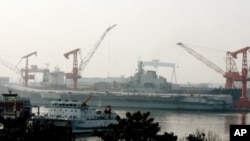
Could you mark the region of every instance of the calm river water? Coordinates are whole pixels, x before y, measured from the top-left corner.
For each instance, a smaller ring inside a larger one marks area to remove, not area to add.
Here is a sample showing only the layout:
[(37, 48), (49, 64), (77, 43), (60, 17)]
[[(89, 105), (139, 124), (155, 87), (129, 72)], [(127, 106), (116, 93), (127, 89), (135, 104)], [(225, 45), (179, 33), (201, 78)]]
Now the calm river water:
[[(125, 117), (126, 112), (133, 112), (131, 113), (138, 111), (138, 110), (142, 112), (151, 112), (150, 117), (154, 118), (154, 122), (159, 122), (161, 129), (160, 133), (168, 132), (172, 132), (179, 137), (177, 138), (180, 139), (187, 136), (192, 133), (195, 133), (196, 129), (203, 130), (206, 134), (209, 130), (210, 131), (215, 134), (217, 134), (222, 141), (229, 141), (229, 128), (231, 124), (241, 125), (242, 124), (250, 124), (250, 113), (243, 113), (239, 112), (235, 113), (229, 112), (225, 113), (217, 112), (213, 112), (191, 111), (177, 111), (150, 109), (139, 109), (121, 108), (112, 109), (122, 117)], [(95, 141), (100, 140), (95, 137), (84, 137), (80, 139), (77, 140), (91, 141)]]

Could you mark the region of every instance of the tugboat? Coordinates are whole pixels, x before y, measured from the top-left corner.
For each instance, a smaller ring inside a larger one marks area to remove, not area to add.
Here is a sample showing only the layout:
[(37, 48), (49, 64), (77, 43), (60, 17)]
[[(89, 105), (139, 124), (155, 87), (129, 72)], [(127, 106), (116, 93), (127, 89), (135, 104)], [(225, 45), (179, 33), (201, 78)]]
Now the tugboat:
[(59, 100), (51, 101), (50, 105), (46, 107), (45, 108), (49, 111), (44, 116), (36, 117), (35, 116), (32, 118), (40, 118), (48, 120), (62, 120), (69, 121), (70, 124), (72, 128), (72, 132), (75, 134), (89, 133), (93, 132), (93, 130), (108, 126), (110, 124), (117, 124), (117, 119), (116, 121), (117, 114), (112, 112), (111, 110), (111, 106), (106, 106), (104, 111), (98, 110), (93, 108), (89, 108), (88, 104), (87, 106), (87, 101), (92, 97), (93, 93), (92, 93), (82, 102), (74, 100), (63, 100), (65, 101)]

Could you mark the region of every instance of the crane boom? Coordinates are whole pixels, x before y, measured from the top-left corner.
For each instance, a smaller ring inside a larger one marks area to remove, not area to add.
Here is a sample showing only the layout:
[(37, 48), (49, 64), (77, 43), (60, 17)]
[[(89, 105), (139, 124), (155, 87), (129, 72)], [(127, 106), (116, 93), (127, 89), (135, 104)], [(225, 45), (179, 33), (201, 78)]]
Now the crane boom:
[(87, 104), (87, 103), (93, 95), (95, 93), (91, 92), (90, 95), (87, 96), (82, 103), (82, 105), (86, 106)]
[(198, 53), (192, 49), (184, 45), (184, 44), (180, 42), (176, 44), (180, 46), (183, 48), (190, 54), (199, 60), (207, 66), (211, 68), (217, 72), (223, 75), (225, 74), (225, 71), (218, 66), (216, 65), (212, 62), (207, 59), (203, 56)]
[(246, 51), (250, 49), (250, 47), (246, 47), (244, 48), (243, 48), (233, 52), (230, 52), (231, 55), (235, 58), (237, 58), (237, 55), (240, 53), (246, 53)]
[(78, 48), (76, 49), (75, 49), (64, 54), (64, 57), (68, 59), (69, 59), (69, 55), (77, 53), (77, 52), (81, 50)]
[(14, 72), (19, 75), (21, 74), (21, 71), (15, 66), (9, 63), (5, 60), (0, 58), (0, 63), (4, 65), (6, 67), (10, 69)]
[(35, 51), (31, 53), (22, 57), (23, 58), (27, 58), (33, 55), (37, 55), (37, 52)]
[(117, 25), (116, 24), (114, 25), (113, 25), (106, 29), (102, 36), (101, 37), (91, 50), (90, 50), (83, 60), (81, 60), (80, 64), (79, 71), (78, 75), (81, 76), (81, 74), (84, 70), (89, 62), (93, 56), (97, 49), (100, 45), (103, 40), (108, 32), (113, 28)]

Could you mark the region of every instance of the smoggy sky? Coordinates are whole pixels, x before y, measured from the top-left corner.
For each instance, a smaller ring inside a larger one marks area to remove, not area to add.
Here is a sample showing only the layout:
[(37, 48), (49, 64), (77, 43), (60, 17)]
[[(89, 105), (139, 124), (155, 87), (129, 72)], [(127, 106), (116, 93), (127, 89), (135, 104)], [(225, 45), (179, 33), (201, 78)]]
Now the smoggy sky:
[[(94, 45), (107, 28), (115, 23), (117, 26), (109, 32), (101, 44), (83, 73), (83, 77), (92, 77), (123, 76), (127, 77), (134, 74), (137, 68), (137, 60), (149, 61), (154, 59), (158, 59), (162, 62), (176, 63), (176, 74), (178, 83), (224, 83), (225, 80), (222, 75), (209, 68), (189, 54), (183, 49), (176, 45), (177, 42), (182, 42), (216, 64), (225, 70), (226, 65), (225, 62), (226, 51), (235, 51), (239, 49), (250, 45), (250, 36), (249, 32), (250, 18), (249, 14), (250, 4), (250, 0), (41, 0), (43, 1), (35, 0), (2, 0), (0, 3), (0, 58), (6, 60), (11, 64), (16, 65), (22, 56), (26, 55), (37, 50), (37, 56), (31, 56), (29, 60), (29, 64), (36, 65), (40, 68), (46, 68), (45, 64), (49, 63), (49, 68), (52, 72), (55, 67), (59, 67), (61, 71), (70, 72), (72, 68), (73, 59), (71, 55), (68, 61), (63, 54), (76, 48), (81, 48), (83, 58)], [(157, 67), (157, 69), (150, 67), (144, 67), (148, 70), (157, 70), (159, 75), (166, 77), (170, 81), (172, 73), (172, 68)], [(19, 76), (1, 64), (0, 64), (0, 76), (6, 76), (14, 78)], [(241, 70), (241, 56), (236, 60), (239, 70)], [(25, 59), (17, 67), (22, 68), (25, 64)]]

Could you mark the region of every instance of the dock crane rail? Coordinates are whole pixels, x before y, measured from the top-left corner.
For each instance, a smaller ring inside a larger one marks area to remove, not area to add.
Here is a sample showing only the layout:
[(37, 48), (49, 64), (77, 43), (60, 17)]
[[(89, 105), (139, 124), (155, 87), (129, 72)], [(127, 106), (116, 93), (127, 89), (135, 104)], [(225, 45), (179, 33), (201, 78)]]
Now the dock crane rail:
[(0, 63), (4, 65), (6, 67), (10, 69), (14, 72), (19, 75), (21, 75), (21, 71), (15, 66), (11, 64), (5, 60), (1, 58), (0, 59)]

